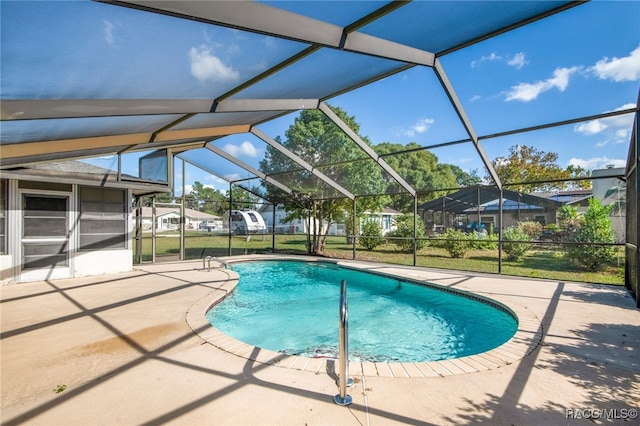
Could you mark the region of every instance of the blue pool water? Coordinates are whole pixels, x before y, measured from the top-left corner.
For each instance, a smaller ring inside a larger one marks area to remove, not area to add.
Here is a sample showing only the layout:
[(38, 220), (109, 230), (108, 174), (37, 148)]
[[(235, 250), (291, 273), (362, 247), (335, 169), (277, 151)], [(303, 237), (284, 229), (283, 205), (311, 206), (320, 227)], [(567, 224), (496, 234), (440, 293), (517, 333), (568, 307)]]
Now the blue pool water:
[(517, 320), (507, 312), (471, 298), (401, 280), (341, 267), (330, 263), (294, 261), (252, 261), (234, 264), (233, 269), (241, 276), (236, 291), (206, 313), (209, 322), (224, 333), (249, 344), (274, 351), (310, 357), (337, 357), (338, 347), (339, 296), (341, 280), (346, 280), (349, 312), (349, 359), (356, 361), (420, 362), (455, 358), (487, 351), (505, 342), (513, 336), (517, 328)]

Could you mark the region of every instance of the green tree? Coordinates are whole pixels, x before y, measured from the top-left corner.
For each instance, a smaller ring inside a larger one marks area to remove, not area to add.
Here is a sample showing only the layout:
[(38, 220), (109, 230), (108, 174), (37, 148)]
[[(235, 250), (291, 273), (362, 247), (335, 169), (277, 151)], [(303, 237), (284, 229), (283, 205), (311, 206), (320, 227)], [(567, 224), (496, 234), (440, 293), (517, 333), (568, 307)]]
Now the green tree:
[(227, 202), (231, 201), (233, 204), (232, 209), (247, 210), (255, 210), (258, 203), (259, 203), (260, 199), (255, 193), (259, 193), (259, 188), (252, 188), (251, 193), (244, 188), (236, 185), (232, 185), (230, 192), (228, 189), (226, 192), (224, 198)]
[(568, 257), (584, 266), (587, 270), (594, 271), (598, 270), (607, 263), (613, 261), (615, 254), (615, 247), (610, 245), (599, 245), (596, 243), (611, 243), (615, 242), (615, 232), (612, 226), (609, 215), (613, 206), (603, 206), (599, 200), (592, 198), (589, 201), (589, 206), (584, 216), (584, 221), (578, 228), (573, 238), (573, 242), (578, 243), (568, 248)]
[(477, 185), (482, 183), (482, 179), (478, 174), (478, 170), (476, 169), (466, 172), (459, 167), (455, 165), (445, 164), (451, 171), (455, 175), (457, 183), (459, 187), (468, 187)]
[(152, 201), (155, 197), (155, 203), (174, 203), (174, 199), (171, 193), (167, 192), (163, 192), (161, 193), (157, 193), (153, 195), (147, 196), (142, 196), (142, 205), (145, 207), (152, 207)]
[[(503, 184), (514, 183), (518, 185), (510, 185), (509, 189), (525, 192), (546, 191), (556, 189), (561, 190), (569, 186), (590, 187), (590, 181), (586, 180), (573, 182), (570, 186), (565, 180), (576, 178), (589, 178), (589, 172), (578, 166), (571, 165), (564, 169), (557, 164), (558, 157), (557, 153), (541, 151), (529, 146), (521, 145), (516, 145), (509, 148), (509, 155), (505, 157), (498, 157), (492, 161), (492, 165)], [(486, 179), (491, 181), (491, 176), (487, 174)]]
[[(404, 145), (395, 143), (385, 142), (374, 147), (375, 151), (383, 157), (387, 163), (415, 189), (419, 190), (440, 189), (447, 189), (470, 185), (482, 181), (477, 175), (467, 173), (457, 166), (439, 163), (438, 157), (415, 142)], [(413, 197), (409, 196), (403, 197), (393, 197), (392, 207), (397, 210), (404, 211), (413, 211)], [(428, 194), (421, 199), (427, 201), (443, 195), (436, 191)], [(397, 183), (389, 176), (388, 181), (390, 186)]]
[(222, 193), (213, 187), (205, 186), (198, 181), (195, 181), (190, 192), (190, 195), (193, 199), (195, 203), (195, 208), (200, 211), (215, 215), (221, 215), (226, 209), (225, 197)]
[[(287, 130), (283, 139), (278, 136), (275, 140), (348, 190), (359, 195), (369, 195), (386, 194), (387, 182), (383, 179), (381, 167), (373, 161), (359, 161), (367, 156), (344, 132), (319, 110), (303, 110)], [(267, 186), (267, 199), (283, 203), (286, 207), (287, 216), (284, 220), (302, 219), (308, 222), (308, 250), (310, 254), (323, 254), (330, 225), (344, 219), (347, 213), (353, 210), (351, 201), (309, 171), (300, 170), (300, 166), (273, 147), (269, 146), (259, 166), (261, 171), (267, 174), (290, 172), (287, 176), (286, 185), (295, 191), (292, 195), (286, 195)], [(390, 201), (387, 196), (358, 198), (357, 208), (358, 212), (378, 212)], [(342, 109), (331, 107), (334, 113), (356, 133), (359, 134), (359, 125), (352, 116), (348, 116)], [(371, 145), (367, 137), (361, 136), (364, 142)]]

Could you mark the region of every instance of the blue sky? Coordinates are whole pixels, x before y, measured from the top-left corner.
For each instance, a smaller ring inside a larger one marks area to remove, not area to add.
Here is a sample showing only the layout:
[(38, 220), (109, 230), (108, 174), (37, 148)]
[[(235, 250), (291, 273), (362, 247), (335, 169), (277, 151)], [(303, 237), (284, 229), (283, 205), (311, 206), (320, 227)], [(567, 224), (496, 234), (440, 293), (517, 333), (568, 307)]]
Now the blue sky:
[[(300, 50), (302, 44), (96, 3), (2, 1), (2, 97), (7, 99), (52, 98), (211, 98)], [(477, 134), (481, 136), (520, 128), (635, 107), (640, 79), (640, 1), (594, 1), (442, 57), (442, 64)], [(374, 142), (415, 143), (425, 146), (459, 140), (467, 136), (431, 68), (416, 67), (327, 101), (340, 107), (360, 123), (360, 133)], [(490, 159), (505, 156), (512, 145), (531, 145), (541, 150), (557, 152), (560, 166), (577, 165), (593, 170), (611, 164), (622, 167), (626, 161), (632, 118), (631, 114), (483, 141), (483, 145)], [(250, 134), (228, 136), (214, 144), (256, 168), (266, 145)], [(442, 162), (455, 164), (468, 171), (476, 170), (484, 177), (484, 168), (474, 147), (469, 143), (431, 150)], [(219, 179), (188, 166), (187, 171), (187, 191), (196, 180), (224, 191), (229, 187)], [(271, 137), (282, 136), (297, 114), (291, 114), (258, 127)], [(219, 167), (217, 160), (215, 170), (232, 179), (246, 177), (246, 173), (234, 166)], [(130, 120), (119, 125), (123, 132), (136, 131), (151, 124)], [(360, 13), (368, 5), (361, 2), (341, 2), (340, 6)], [(29, 132), (55, 133), (54, 123), (41, 128), (29, 128)], [(113, 120), (100, 119), (91, 125), (113, 127)], [(137, 154), (124, 162), (135, 173)], [(176, 186), (181, 187), (181, 173), (178, 167)]]
[[(635, 107), (640, 79), (640, 2), (593, 2), (531, 25), (483, 42), (442, 58), (442, 63), (478, 136)], [(431, 69), (418, 67), (343, 95), (328, 102), (345, 110), (361, 124), (361, 133), (374, 143), (389, 142), (404, 144), (415, 142), (424, 146), (467, 138), (466, 134), (444, 93), (437, 88), (439, 84)], [(482, 143), (490, 159), (508, 155), (508, 148), (514, 145), (530, 145), (547, 152), (557, 152), (560, 166), (577, 165), (590, 170), (601, 168), (611, 164), (622, 168), (626, 163), (633, 116), (629, 115), (590, 121), (507, 137), (487, 140)], [(472, 145), (464, 144), (431, 150), (443, 162), (455, 164), (468, 171), (477, 170), (483, 177), (485, 168)], [(216, 143), (250, 163), (263, 157), (261, 142), (250, 136), (236, 135)], [(278, 120), (261, 125), (259, 129), (272, 136), (283, 135), (296, 113)]]

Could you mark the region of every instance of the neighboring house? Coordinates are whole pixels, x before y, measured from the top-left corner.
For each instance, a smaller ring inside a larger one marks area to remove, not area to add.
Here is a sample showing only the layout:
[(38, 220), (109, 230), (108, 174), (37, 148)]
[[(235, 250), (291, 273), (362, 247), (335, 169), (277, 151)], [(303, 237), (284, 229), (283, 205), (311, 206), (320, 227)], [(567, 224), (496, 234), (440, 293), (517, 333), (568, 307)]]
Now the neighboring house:
[(287, 214), (283, 205), (277, 205), (275, 213), (275, 223), (274, 220), (274, 204), (264, 204), (259, 208), (259, 212), (263, 218), (266, 226), (269, 232), (274, 231), (277, 233), (289, 234), (306, 233), (306, 221), (299, 219), (295, 219), (288, 221), (284, 220)]
[(3, 169), (0, 181), (0, 283), (23, 282), (97, 275), (127, 271), (133, 269), (133, 246), (131, 237), (134, 223), (130, 209), (132, 197), (139, 194), (168, 191), (167, 185), (142, 180), (133, 176), (118, 176), (116, 172), (78, 161), (61, 162)]
[[(420, 205), (417, 210), (425, 223), (426, 229), (433, 234), (441, 232), (450, 227), (465, 229), (497, 229), (510, 227), (524, 221), (537, 221), (544, 225), (557, 224), (558, 209), (565, 205), (575, 206), (579, 213), (585, 213), (589, 205), (589, 199), (594, 198), (598, 199), (605, 205), (616, 203), (619, 208), (623, 205), (626, 197), (624, 183), (617, 177), (623, 175), (625, 169), (608, 167), (609, 168), (592, 171), (592, 189), (576, 189), (572, 190), (540, 192), (528, 194), (502, 189), (502, 203), (503, 217), (500, 225), (500, 191), (490, 187), (474, 187), (466, 188)], [(613, 209), (610, 219), (615, 230), (617, 242), (625, 242), (625, 213), (624, 208)]]
[[(276, 207), (275, 220), (274, 223), (273, 204), (265, 204), (260, 207), (259, 211), (269, 232), (270, 232), (275, 228), (275, 232), (279, 234), (307, 234), (307, 220), (301, 219), (293, 219), (288, 221), (284, 221), (287, 215), (284, 205), (280, 204)], [(329, 235), (338, 235), (338, 225), (334, 223), (329, 230)], [(322, 226), (321, 232), (324, 233), (326, 227)]]
[[(223, 226), (222, 217), (198, 211), (193, 209), (185, 208), (185, 229), (202, 230), (206, 228), (199, 225), (211, 222), (220, 231)], [(156, 207), (156, 231), (178, 230), (180, 222), (180, 207)], [(153, 222), (152, 215), (152, 207), (142, 207), (142, 224), (143, 230), (150, 231)], [(207, 230), (215, 230), (210, 226), (206, 226)]]
[(616, 233), (616, 242), (623, 243), (626, 239), (626, 185), (624, 181), (617, 176), (624, 176), (625, 168), (615, 168), (611, 165), (606, 168), (592, 171), (592, 177), (597, 178), (593, 180), (593, 197), (601, 201), (603, 205), (614, 205), (610, 215), (612, 225)]
[[(296, 219), (285, 221), (287, 214), (283, 205), (277, 205), (275, 212), (275, 224), (274, 221), (273, 204), (265, 204), (260, 207), (259, 211), (263, 218), (267, 228), (270, 232), (275, 227), (275, 232), (287, 234), (304, 233), (306, 234), (307, 230), (307, 220), (300, 219)], [(344, 225), (342, 224), (332, 223), (329, 229), (328, 235), (345, 235)], [(326, 228), (323, 226), (321, 230), (323, 234)]]
[[(278, 205), (275, 212), (275, 232), (288, 234), (303, 233), (307, 233), (307, 220), (296, 219), (285, 221), (287, 213), (283, 205)], [(396, 222), (395, 217), (403, 214), (386, 206), (382, 212), (371, 214), (367, 213), (365, 216), (378, 222), (383, 235), (396, 229)], [(259, 211), (264, 219), (267, 229), (272, 230), (274, 225), (273, 204), (266, 204), (261, 207)], [(328, 235), (341, 236), (346, 235), (346, 225), (343, 223), (332, 223), (329, 229)], [(324, 233), (326, 225), (323, 225), (321, 232)]]
[[(424, 222), (428, 232), (435, 233), (443, 232), (446, 228), (453, 227), (461, 229), (499, 229), (514, 226), (523, 221), (538, 221), (544, 225), (556, 222), (557, 211), (563, 203), (551, 199), (504, 189), (501, 193), (498, 189), (490, 187), (469, 187), (428, 202), (418, 206), (418, 211)], [(500, 195), (502, 195), (502, 223), (500, 223)]]
[(579, 213), (585, 213), (589, 204), (589, 199), (591, 199), (593, 195), (593, 191), (590, 189), (576, 189), (574, 190), (555, 191), (537, 192), (533, 193), (532, 195), (559, 202), (563, 205), (569, 205), (577, 208)]
[[(382, 212), (372, 213), (366, 213), (365, 216), (366, 219), (375, 221), (379, 224), (382, 234), (385, 235), (397, 229), (397, 224), (396, 220), (397, 216), (403, 215), (402, 213), (389, 207), (385, 207)], [(361, 221), (360, 227), (362, 228), (362, 223), (365, 221)]]

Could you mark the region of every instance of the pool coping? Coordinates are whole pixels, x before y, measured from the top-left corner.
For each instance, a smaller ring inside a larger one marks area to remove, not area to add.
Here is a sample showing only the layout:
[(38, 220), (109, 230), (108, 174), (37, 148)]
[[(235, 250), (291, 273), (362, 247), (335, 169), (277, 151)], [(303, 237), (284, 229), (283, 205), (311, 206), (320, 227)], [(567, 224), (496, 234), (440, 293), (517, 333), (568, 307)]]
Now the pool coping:
[[(469, 291), (456, 289), (430, 282), (426, 271), (419, 269), (410, 269), (401, 265), (383, 265), (366, 262), (335, 259), (315, 258), (304, 258), (276, 255), (251, 255), (223, 259), (227, 264), (255, 260), (292, 260), (310, 262), (330, 262), (349, 268), (366, 270), (371, 273), (404, 279), (420, 285), (425, 285), (461, 294), (464, 296), (497, 302), (515, 315), (518, 321), (518, 327), (514, 335), (502, 345), (485, 352), (453, 359), (423, 362), (383, 362), (349, 361), (349, 372), (367, 377), (396, 377), (413, 378), (442, 377), (472, 373), (500, 368), (518, 361), (525, 357), (539, 346), (543, 332), (541, 322), (530, 310), (496, 294), (479, 295)], [(281, 353), (253, 346), (225, 334), (209, 323), (205, 316), (206, 312), (233, 292), (238, 282), (238, 274), (220, 263), (229, 278), (221, 287), (192, 304), (186, 313), (186, 321), (192, 331), (206, 343), (231, 354), (263, 364), (316, 373), (332, 371), (337, 360), (333, 358), (311, 358)], [(372, 271), (366, 269), (375, 267), (386, 271)]]

